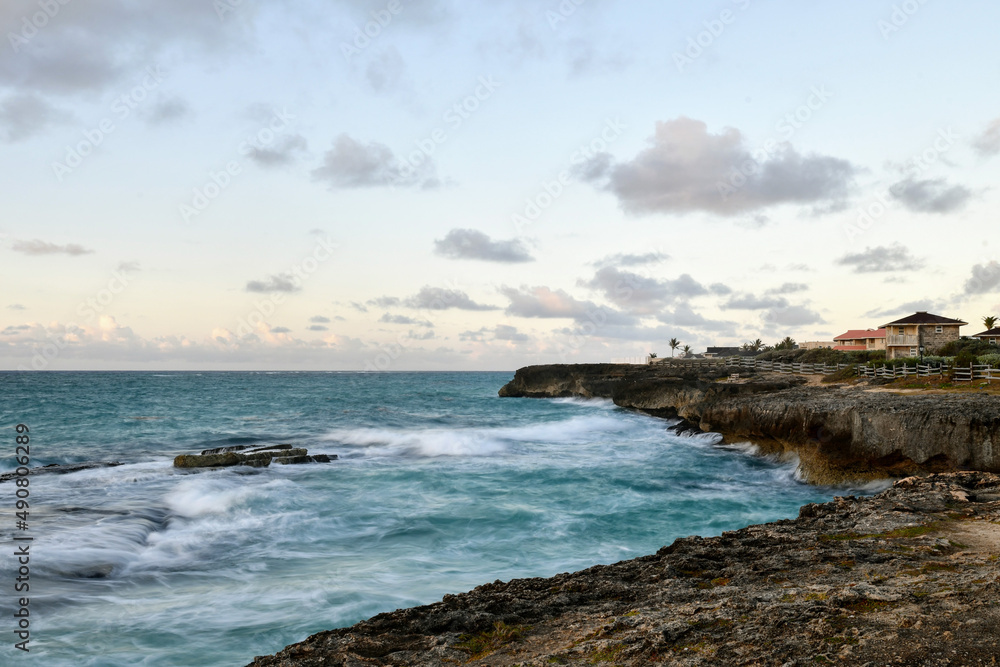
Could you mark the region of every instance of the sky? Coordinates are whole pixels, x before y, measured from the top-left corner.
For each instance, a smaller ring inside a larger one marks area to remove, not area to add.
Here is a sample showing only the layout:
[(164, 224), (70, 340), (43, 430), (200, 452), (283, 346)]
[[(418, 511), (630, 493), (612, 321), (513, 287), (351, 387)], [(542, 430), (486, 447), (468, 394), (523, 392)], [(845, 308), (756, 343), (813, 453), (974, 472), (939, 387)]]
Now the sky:
[(1000, 315), (1000, 241), (996, 218), (1000, 164), (1000, 4), (993, 2), (724, 0), (700, 3), (593, 0), (496, 0), (490, 4), (439, 0), (6, 0), (0, 8), (0, 370), (510, 370), (530, 364), (600, 362), (668, 353), (673, 337), (697, 351), (755, 340), (828, 340), (850, 329), (872, 328), (920, 310), (965, 320), (964, 335), (979, 333), (983, 315)]

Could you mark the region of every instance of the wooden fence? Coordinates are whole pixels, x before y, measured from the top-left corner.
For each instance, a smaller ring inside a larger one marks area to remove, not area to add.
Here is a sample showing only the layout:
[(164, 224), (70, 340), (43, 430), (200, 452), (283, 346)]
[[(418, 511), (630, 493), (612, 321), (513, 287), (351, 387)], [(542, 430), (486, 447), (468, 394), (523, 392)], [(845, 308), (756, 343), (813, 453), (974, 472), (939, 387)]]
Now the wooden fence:
[(1000, 370), (986, 365), (975, 365), (968, 367), (952, 367), (947, 364), (903, 364), (892, 366), (871, 366), (864, 364), (817, 364), (763, 361), (750, 357), (726, 357), (728, 358), (698, 359), (666, 358), (655, 360), (659, 364), (693, 367), (740, 368), (787, 374), (818, 375), (828, 375), (846, 368), (854, 367), (858, 376), (870, 378), (886, 378), (891, 379), (913, 377), (925, 378), (950, 374), (953, 381), (962, 382), (972, 382), (973, 380), (1000, 381)]

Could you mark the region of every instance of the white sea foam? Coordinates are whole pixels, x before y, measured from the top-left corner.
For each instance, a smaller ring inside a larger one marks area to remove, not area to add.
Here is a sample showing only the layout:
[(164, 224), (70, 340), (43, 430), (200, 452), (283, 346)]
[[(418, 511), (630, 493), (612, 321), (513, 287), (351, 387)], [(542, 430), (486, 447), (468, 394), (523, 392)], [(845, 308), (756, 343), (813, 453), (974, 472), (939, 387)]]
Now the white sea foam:
[(628, 423), (611, 416), (581, 416), (559, 421), (537, 423), (529, 426), (492, 428), (396, 430), (388, 429), (340, 429), (328, 432), (322, 439), (327, 442), (362, 448), (366, 454), (375, 456), (448, 457), (496, 456), (508, 452), (512, 444), (534, 442), (559, 443), (575, 443), (599, 433), (620, 432), (631, 428)]

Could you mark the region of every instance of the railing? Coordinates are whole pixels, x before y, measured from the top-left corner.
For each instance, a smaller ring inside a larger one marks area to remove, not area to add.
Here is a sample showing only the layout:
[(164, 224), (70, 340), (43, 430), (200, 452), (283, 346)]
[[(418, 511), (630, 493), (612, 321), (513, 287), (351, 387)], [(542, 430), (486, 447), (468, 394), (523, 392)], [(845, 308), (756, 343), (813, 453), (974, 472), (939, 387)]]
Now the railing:
[(668, 358), (654, 360), (659, 364), (725, 368), (738, 368), (787, 374), (818, 375), (829, 375), (843, 369), (854, 367), (858, 377), (894, 379), (898, 378), (943, 376), (950, 372), (953, 381), (962, 382), (970, 382), (974, 380), (1000, 381), (1000, 370), (986, 365), (975, 365), (968, 368), (951, 366), (941, 363), (923, 363), (874, 366), (863, 364), (818, 364), (764, 361), (751, 357), (734, 357), (707, 359)]
[(919, 346), (919, 335), (887, 335), (887, 346), (910, 346), (914, 347)]
[(810, 375), (822, 374), (829, 375), (841, 369), (853, 366), (853, 364), (836, 364), (836, 365), (763, 361), (752, 357), (726, 357), (728, 358), (699, 359), (665, 358), (656, 360), (658, 364), (724, 368), (729, 367), (734, 367), (781, 373), (788, 373)]

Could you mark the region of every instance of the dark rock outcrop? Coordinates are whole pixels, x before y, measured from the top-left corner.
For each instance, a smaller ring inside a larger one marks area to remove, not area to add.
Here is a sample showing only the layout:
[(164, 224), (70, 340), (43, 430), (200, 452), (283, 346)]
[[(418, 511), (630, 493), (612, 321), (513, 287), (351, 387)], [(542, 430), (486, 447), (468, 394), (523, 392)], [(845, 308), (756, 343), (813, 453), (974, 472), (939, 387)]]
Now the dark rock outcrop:
[(900, 395), (887, 392), (872, 393), (860, 388), (804, 386), (805, 380), (797, 376), (749, 375), (743, 370), (739, 382), (726, 382), (729, 373), (723, 369), (678, 371), (674, 369), (597, 364), (537, 366), (518, 369), (513, 380), (500, 390), (500, 396), (545, 397), (570, 396), (611, 398), (616, 404), (658, 416), (681, 418), (702, 430), (719, 432), (730, 442), (749, 440), (768, 453), (797, 455), (806, 478), (818, 484), (953, 470), (976, 470), (1000, 472), (1000, 398), (987, 394)]
[(175, 458), (174, 466), (178, 468), (192, 469), (237, 466), (266, 467), (273, 463), (284, 464), (327, 463), (337, 459), (337, 455), (320, 455), (310, 456), (305, 448), (296, 448), (288, 444), (253, 448), (246, 445), (240, 445), (203, 450), (199, 455), (180, 455)]
[(973, 472), (904, 479), (874, 498), (837, 498), (834, 502), (803, 506), (797, 519), (749, 527), (714, 538), (685, 537), (649, 556), (553, 577), (494, 582), (430, 605), (381, 614), (351, 627), (318, 633), (273, 655), (255, 658), (252, 667), (389, 666), (607, 664), (628, 665), (799, 665), (814, 664), (991, 665), (1000, 653), (1000, 569), (1000, 476)]

